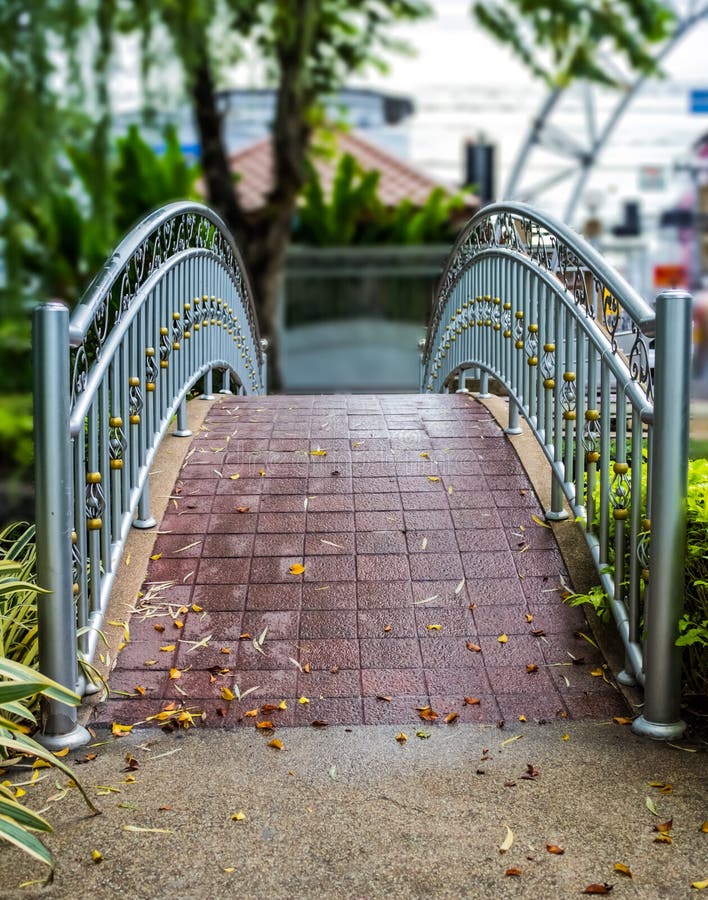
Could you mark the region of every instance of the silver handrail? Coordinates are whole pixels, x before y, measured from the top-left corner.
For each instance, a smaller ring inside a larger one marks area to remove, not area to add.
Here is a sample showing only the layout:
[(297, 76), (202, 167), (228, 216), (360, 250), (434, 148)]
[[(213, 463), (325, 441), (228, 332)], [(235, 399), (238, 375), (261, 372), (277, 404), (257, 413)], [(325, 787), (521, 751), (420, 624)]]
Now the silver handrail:
[[(523, 415), (548, 460), (553, 474), (549, 520), (567, 518), (566, 501), (582, 526), (627, 655), (620, 680), (645, 686), (645, 707), (633, 726), (637, 732), (660, 738), (677, 738), (686, 727), (680, 718), (680, 652), (675, 645), (683, 602), (683, 581), (691, 313), (691, 297), (683, 292), (667, 291), (657, 297), (656, 314), (593, 247), (559, 221), (524, 204), (502, 203), (485, 207), (466, 226), (451, 253), (436, 294), (431, 321), (421, 359), (421, 390), (437, 391), (464, 384), (467, 369), (479, 377), (481, 397), (489, 396), (489, 378), (499, 381), (509, 396), (508, 434), (520, 433), (519, 416)], [(655, 365), (649, 337), (655, 335)]]
[[(266, 357), (258, 329), (251, 289), (238, 249), (220, 218), (206, 207), (192, 203), (174, 203), (149, 215), (126, 236), (95, 278), (70, 319), (68, 309), (61, 303), (42, 304), (34, 312), (35, 427), (38, 581), (52, 592), (51, 602), (39, 604), (40, 667), (44, 673), (71, 688), (81, 687), (77, 659), (92, 660), (119, 562), (131, 527), (150, 528), (156, 524), (150, 510), (149, 472), (159, 445), (176, 415), (176, 436), (187, 436), (186, 396), (198, 380), (204, 377), (204, 396), (211, 397), (214, 369), (223, 371), (222, 392), (229, 394), (234, 383), (242, 393), (263, 393), (266, 389)], [(88, 736), (77, 722), (76, 709), (51, 701), (43, 715), (43, 743), (53, 747), (79, 746)]]

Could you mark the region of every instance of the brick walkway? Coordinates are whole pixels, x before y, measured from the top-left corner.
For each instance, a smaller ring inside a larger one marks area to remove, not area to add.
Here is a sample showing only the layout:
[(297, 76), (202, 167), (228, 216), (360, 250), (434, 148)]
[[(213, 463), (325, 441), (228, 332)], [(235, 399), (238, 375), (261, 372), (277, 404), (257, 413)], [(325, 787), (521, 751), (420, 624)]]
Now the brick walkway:
[[(202, 713), (207, 726), (250, 724), (263, 718), (244, 717), (244, 712), (286, 700), (286, 707), (264, 716), (279, 725), (419, 722), (418, 708), (431, 707), (441, 718), (454, 711), (463, 722), (610, 716), (627, 713), (618, 691), (593, 672), (603, 661), (597, 650), (575, 632), (587, 629), (582, 614), (563, 604), (556, 589), (567, 576), (551, 530), (533, 520), (543, 513), (515, 452), (485, 407), (464, 396), (389, 396), (226, 398), (214, 405), (188, 453), (161, 526), (141, 598), (111, 680), (112, 698), (96, 708), (96, 721), (132, 723), (156, 714), (168, 703)], [(292, 566), (305, 565), (303, 574), (290, 574)], [(237, 694), (256, 688), (240, 701)]]

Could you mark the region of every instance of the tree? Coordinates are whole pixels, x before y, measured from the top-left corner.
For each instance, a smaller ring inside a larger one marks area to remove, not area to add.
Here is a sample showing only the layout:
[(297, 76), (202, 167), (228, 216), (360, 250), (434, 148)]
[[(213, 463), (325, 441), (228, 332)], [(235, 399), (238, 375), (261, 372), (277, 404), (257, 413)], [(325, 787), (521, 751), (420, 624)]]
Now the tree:
[(575, 79), (583, 79), (612, 86), (622, 86), (622, 74), (608, 59), (606, 51), (610, 50), (636, 73), (651, 74), (657, 70), (649, 45), (669, 37), (676, 19), (668, 4), (657, 0), (520, 0), (488, 1), (472, 3), (473, 14), (480, 25), (502, 43), (507, 44), (532, 72), (555, 87), (564, 87)]
[[(308, 177), (307, 157), (314, 126), (320, 118), (322, 102), (344, 84), (351, 75), (372, 66), (384, 67), (382, 52), (403, 48), (390, 37), (391, 28), (396, 22), (416, 20), (432, 12), (424, 0), (363, 0), (355, 5), (348, 0), (273, 0), (255, 3), (251, 0), (194, 0), (180, 4), (166, 0), (156, 3), (135, 0), (140, 27), (149, 34), (158, 22), (167, 30), (184, 68), (186, 87), (192, 104), (201, 144), (201, 159), (208, 200), (231, 228), (243, 253), (252, 282), (262, 328), (271, 343), (269, 382), (275, 391), (281, 386), (276, 309), (279, 279), (282, 275), (297, 199)], [(272, 133), (274, 167), (273, 186), (264, 208), (254, 217), (246, 217), (239, 203), (228, 162), (217, 99), (219, 72), (217, 48), (222, 49), (225, 35), (233, 50), (250, 41), (262, 58), (277, 93)], [(211, 39), (217, 26), (222, 38), (218, 43)]]

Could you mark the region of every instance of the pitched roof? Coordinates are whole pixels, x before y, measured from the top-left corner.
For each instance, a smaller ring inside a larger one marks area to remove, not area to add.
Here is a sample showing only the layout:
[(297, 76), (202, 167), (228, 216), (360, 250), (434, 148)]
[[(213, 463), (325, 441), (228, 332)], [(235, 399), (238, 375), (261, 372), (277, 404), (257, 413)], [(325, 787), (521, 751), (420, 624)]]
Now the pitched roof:
[[(343, 132), (337, 135), (338, 153), (335, 158), (318, 158), (313, 161), (326, 195), (330, 194), (339, 156), (349, 152), (365, 171), (378, 170), (380, 174), (378, 193), (383, 203), (393, 207), (405, 199), (409, 199), (422, 207), (433, 189), (443, 186), (447, 190), (451, 190), (405, 162), (366, 140), (357, 133)], [(244, 148), (229, 158), (230, 169), (241, 176), (236, 185), (237, 194), (245, 212), (251, 212), (262, 207), (272, 186), (272, 147), (270, 138), (265, 138)], [(476, 208), (479, 204), (476, 197), (469, 197), (465, 206)]]

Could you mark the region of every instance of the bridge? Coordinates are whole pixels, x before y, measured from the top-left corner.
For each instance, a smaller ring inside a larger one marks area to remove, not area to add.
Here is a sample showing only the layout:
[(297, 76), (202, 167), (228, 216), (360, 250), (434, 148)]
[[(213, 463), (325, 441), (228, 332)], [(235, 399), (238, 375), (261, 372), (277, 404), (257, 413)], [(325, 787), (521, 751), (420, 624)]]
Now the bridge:
[[(632, 726), (638, 733), (669, 740), (680, 736), (680, 654), (674, 643), (682, 607), (691, 311), (689, 294), (665, 291), (652, 310), (591, 246), (564, 225), (523, 204), (489, 205), (470, 221), (452, 250), (436, 293), (427, 339), (420, 345), (420, 394), (389, 395), (271, 396), (267, 394), (267, 343), (261, 340), (250, 289), (237, 247), (219, 217), (202, 205), (177, 203), (151, 215), (123, 240), (71, 316), (61, 303), (43, 304), (34, 313), (34, 341), (38, 580), (53, 596), (39, 606), (40, 669), (62, 684), (93, 692), (91, 663), (101, 657), (102, 630), (117, 626), (110, 613), (111, 596), (127, 571), (126, 543), (134, 528), (156, 533), (144, 582), (131, 610), (110, 684), (115, 694), (94, 709), (95, 720), (129, 730), (135, 722), (218, 725), (406, 723), (621, 716), (628, 712), (578, 611), (562, 603), (572, 586), (552, 529), (570, 516), (591, 554), (626, 656), (618, 681), (644, 689), (644, 709)], [(80, 746), (89, 735), (72, 708), (50, 699), (43, 710), (43, 742), (52, 747)], [(186, 442), (181, 467), (167, 476), (166, 510), (155, 516), (150, 491), (152, 465), (168, 433)], [(521, 432), (531, 437), (552, 481), (547, 505), (543, 508), (517, 449)], [(186, 400), (199, 383), (203, 399)]]

